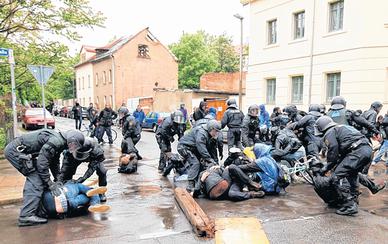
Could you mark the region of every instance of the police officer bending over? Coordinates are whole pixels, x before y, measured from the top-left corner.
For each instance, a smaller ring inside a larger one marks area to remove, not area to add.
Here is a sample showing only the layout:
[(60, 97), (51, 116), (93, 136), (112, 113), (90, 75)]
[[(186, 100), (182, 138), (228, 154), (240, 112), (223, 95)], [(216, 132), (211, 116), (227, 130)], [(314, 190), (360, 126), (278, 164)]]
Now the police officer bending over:
[[(354, 128), (350, 126), (338, 125), (328, 116), (323, 116), (316, 121), (316, 134), (324, 137), (323, 140), (328, 149), (327, 156), (327, 164), (321, 169), (321, 173), (324, 174), (335, 167), (331, 175), (331, 179), (338, 191), (343, 193), (346, 198), (336, 213), (340, 215), (352, 215), (358, 213), (358, 173), (371, 161), (372, 153), (372, 147), (370, 146), (367, 138)], [(346, 178), (350, 186), (349, 192), (346, 192), (341, 186), (341, 180)]]
[[(51, 130), (44, 129), (22, 135), (16, 138), (5, 147), (5, 156), (10, 163), (21, 173), (27, 178), (23, 190), (23, 202), (18, 221), (18, 226), (26, 226), (47, 223), (47, 219), (38, 216), (38, 209), (44, 189), (48, 187), (55, 197), (61, 194), (59, 189), (63, 185), (56, 181), (59, 171), (59, 158), (62, 151), (68, 148), (70, 152), (74, 152), (83, 146), (83, 135), (80, 131), (72, 130), (64, 133)], [(54, 177), (54, 183), (50, 178), (50, 174), (49, 169)]]
[(123, 120), (123, 124), (122, 133), (124, 138), (121, 145), (121, 149), (123, 154), (129, 154), (133, 153), (136, 154), (138, 160), (141, 160), (142, 158), (139, 154), (139, 153), (135, 146), (139, 141), (141, 137), (141, 129), (140, 122), (133, 116), (129, 115), (129, 113), (127, 109), (124, 113), (124, 117), (121, 119)]
[[(77, 168), (81, 163), (85, 162), (89, 162), (87, 171), (85, 172), (83, 176), (74, 181), (76, 183), (82, 183), (96, 172), (99, 178), (99, 186), (107, 186), (107, 169), (105, 168), (103, 163), (105, 159), (104, 155), (104, 151), (94, 138), (84, 138), (83, 136), (77, 135), (77, 140), (81, 142), (82, 147), (79, 148), (73, 152), (69, 150), (64, 151), (62, 166), (61, 171), (59, 178), (59, 182), (64, 182), (72, 179), (76, 172)], [(106, 198), (105, 194), (101, 194), (100, 198), (102, 202), (106, 202)]]

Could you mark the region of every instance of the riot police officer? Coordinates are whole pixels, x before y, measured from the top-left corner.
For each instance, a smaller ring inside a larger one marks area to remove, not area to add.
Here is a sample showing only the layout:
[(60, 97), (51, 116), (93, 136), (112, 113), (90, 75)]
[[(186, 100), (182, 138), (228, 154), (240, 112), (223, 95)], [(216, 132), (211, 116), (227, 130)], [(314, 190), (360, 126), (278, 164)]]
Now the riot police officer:
[(123, 139), (121, 146), (121, 150), (123, 154), (128, 154), (135, 153), (138, 160), (141, 160), (142, 158), (139, 154), (138, 150), (135, 146), (139, 141), (141, 137), (141, 126), (139, 121), (133, 116), (129, 115), (129, 113), (125, 111), (123, 119), (122, 117), (123, 123), (122, 134), (124, 138)]
[(112, 134), (111, 129), (112, 124), (113, 126), (113, 120), (117, 118), (117, 116), (118, 116), (116, 112), (112, 110), (111, 106), (108, 104), (106, 104), (105, 107), (100, 113), (98, 118), (99, 122), (98, 121), (99, 127), (99, 131), (97, 136), (99, 143), (103, 143), (103, 138), (102, 140), (105, 131), (107, 135), (109, 140), (109, 144), (113, 144)]
[[(377, 117), (381, 110), (383, 106), (381, 102), (377, 101), (371, 104), (370, 109), (361, 114), (362, 118), (363, 117), (371, 124), (377, 129), (376, 123), (377, 121)], [(369, 131), (368, 131), (365, 129), (363, 129), (363, 133), (368, 137), (366, 138), (370, 138), (374, 135)]]
[[(71, 130), (65, 133), (55, 131), (46, 129), (35, 131), (16, 138), (7, 145), (5, 149), (5, 156), (10, 163), (21, 173), (27, 178), (23, 190), (23, 202), (18, 221), (18, 226), (26, 226), (38, 224), (42, 224), (47, 222), (46, 218), (39, 217), (38, 209), (44, 189), (48, 187), (54, 195), (59, 196), (61, 184), (56, 181), (58, 176), (60, 163), (59, 162), (60, 155), (62, 151), (68, 148), (71, 153), (73, 153), (83, 146), (84, 141), (84, 137), (82, 133), (75, 130)], [(54, 183), (50, 178), (50, 170), (54, 178)]]
[(248, 109), (248, 114), (244, 117), (241, 130), (242, 143), (244, 147), (248, 147), (252, 146), (256, 143), (260, 142), (260, 141), (256, 134), (260, 131), (258, 118), (259, 106), (257, 105), (251, 105)]
[[(188, 176), (189, 185), (188, 185), (187, 189), (190, 193), (195, 186), (195, 182), (198, 176), (202, 169), (212, 165), (218, 165), (210, 153), (215, 145), (211, 142), (218, 137), (219, 132), (221, 128), (219, 123), (215, 120), (209, 120), (206, 125), (202, 125), (195, 128), (185, 135), (179, 140), (178, 147), (178, 151), (181, 156), (189, 163)], [(202, 160), (203, 164), (200, 164)]]
[(156, 132), (156, 139), (160, 149), (160, 156), (158, 170), (161, 172), (164, 168), (166, 164), (167, 157), (167, 153), (171, 152), (171, 143), (174, 142), (174, 136), (178, 134), (178, 138), (181, 138), (183, 134), (184, 117), (181, 111), (177, 110), (163, 120), (161, 124), (158, 128)]
[(313, 104), (309, 106), (309, 113), (298, 121), (293, 123), (289, 125), (289, 129), (296, 131), (301, 130), (299, 138), (306, 150), (307, 156), (314, 156), (317, 158), (319, 157), (320, 145), (320, 139), (315, 136), (314, 131), (314, 126), (317, 119), (321, 116), (320, 109), (318, 104)]
[[(316, 134), (324, 137), (322, 138), (328, 150), (327, 155), (327, 164), (321, 170), (322, 175), (336, 166), (331, 175), (331, 179), (338, 191), (342, 193), (345, 197), (341, 207), (335, 212), (340, 215), (352, 215), (358, 213), (358, 173), (371, 161), (372, 149), (367, 138), (354, 128), (354, 127), (342, 125), (337, 125), (329, 116), (323, 116), (316, 121)], [(346, 178), (350, 186), (349, 192), (345, 191), (341, 186), (341, 181)]]
[(228, 107), (225, 112), (222, 119), (221, 124), (221, 128), (225, 128), (225, 126), (228, 126), (227, 140), (228, 142), (228, 149), (235, 147), (242, 149), (241, 138), (241, 130), (242, 122), (244, 118), (244, 114), (239, 110), (235, 99), (230, 99), (226, 102)]
[(288, 105), (290, 106), (286, 106), (283, 111), (289, 118), (291, 122), (295, 122), (299, 121), (303, 117), (300, 113), (295, 105)]
[[(74, 181), (76, 183), (82, 183), (91, 176), (95, 171), (99, 178), (99, 186), (107, 186), (107, 170), (104, 165), (105, 158), (103, 149), (98, 143), (96, 139), (87, 137), (84, 140), (83, 146), (71, 153), (69, 150), (64, 151), (62, 164), (61, 171), (59, 178), (59, 182), (64, 182), (72, 179), (73, 175), (74, 176), (79, 165), (84, 162), (88, 162), (88, 168), (83, 176)], [(106, 202), (106, 196), (101, 193), (100, 198), (102, 202)]]

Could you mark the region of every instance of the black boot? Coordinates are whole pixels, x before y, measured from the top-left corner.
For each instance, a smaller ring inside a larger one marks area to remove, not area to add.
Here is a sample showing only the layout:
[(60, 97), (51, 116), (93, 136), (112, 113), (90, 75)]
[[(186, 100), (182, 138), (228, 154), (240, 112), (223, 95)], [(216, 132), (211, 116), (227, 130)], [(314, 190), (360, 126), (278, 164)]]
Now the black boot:
[(136, 152), (137, 158), (138, 160), (142, 160), (143, 159), (138, 152), (137, 154)]
[(357, 203), (353, 201), (351, 204), (352, 205), (348, 205), (341, 208), (336, 211), (336, 214), (341, 215), (346, 215), (348, 216), (353, 215), (358, 213), (358, 207)]
[(107, 200), (106, 195), (104, 194), (99, 194), (100, 200), (102, 202), (106, 202)]
[(19, 227), (28, 226), (36, 225), (39, 224), (43, 224), (47, 223), (47, 219), (46, 218), (42, 218), (35, 215), (31, 215), (33, 216), (21, 217), (19, 217), (18, 224)]
[(265, 194), (263, 191), (259, 191), (255, 192), (256, 191), (253, 191), (249, 192), (249, 193), (252, 199), (253, 198), (262, 198), (266, 195)]
[(174, 166), (172, 163), (169, 163), (163, 170), (162, 176), (163, 175), (165, 177), (170, 174), (171, 170), (175, 167)]
[(376, 186), (369, 190), (373, 193), (371, 194), (375, 194), (382, 190), (386, 187), (386, 182), (383, 183), (385, 184), (379, 185), (374, 185)]
[(195, 181), (194, 180), (190, 180), (188, 181), (188, 185), (186, 189), (190, 194), (194, 189), (195, 187)]

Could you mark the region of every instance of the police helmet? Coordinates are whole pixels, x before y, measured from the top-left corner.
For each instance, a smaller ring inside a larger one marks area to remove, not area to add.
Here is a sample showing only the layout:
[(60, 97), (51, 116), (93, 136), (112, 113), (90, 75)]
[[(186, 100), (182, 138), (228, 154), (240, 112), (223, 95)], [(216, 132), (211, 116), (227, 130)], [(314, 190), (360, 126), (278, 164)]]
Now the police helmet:
[(215, 120), (209, 120), (206, 125), (207, 127), (207, 129), (209, 132), (213, 130), (219, 131), (221, 130), (221, 126), (219, 122)]
[(66, 139), (68, 148), (71, 153), (72, 153), (80, 149), (83, 145), (85, 141), (85, 137), (80, 131), (76, 130), (70, 130), (66, 132)]
[(286, 107), (285, 106), (284, 111), (287, 115), (292, 117), (293, 116), (297, 114), (297, 107), (294, 105), (290, 105)]
[(248, 115), (253, 117), (257, 117), (259, 112), (259, 106), (255, 104), (253, 105), (251, 105), (248, 109)]
[(371, 106), (372, 108), (376, 110), (380, 110), (382, 108), (383, 104), (381, 102), (377, 101), (376, 101), (372, 103)]
[(342, 109), (346, 107), (346, 101), (343, 97), (339, 96), (336, 96), (335, 98), (334, 96), (331, 102), (331, 109), (336, 110)]
[(332, 127), (336, 125), (338, 125), (328, 116), (323, 116), (318, 119), (317, 120), (315, 124), (315, 135), (318, 136), (322, 136), (324, 133), (326, 131)]
[(171, 118), (172, 117), (174, 123), (180, 124), (184, 124), (185, 123), (184, 118), (184, 117), (183, 113), (179, 110), (176, 111), (171, 114)]
[(320, 107), (320, 105), (316, 104), (311, 104), (309, 107), (309, 114), (311, 114), (315, 116), (321, 116)]
[(237, 103), (235, 99), (231, 98), (232, 99), (228, 99), (227, 102), (227, 106), (229, 107), (233, 107), (237, 108)]
[(92, 138), (85, 138), (85, 141), (82, 147), (79, 149), (73, 152), (72, 154), (75, 159), (79, 161), (83, 161), (87, 159), (90, 155), (90, 153), (93, 149), (93, 145), (98, 143), (96, 142), (98, 141), (94, 141), (96, 140)]
[(129, 114), (129, 110), (127, 108), (123, 108), (121, 112), (124, 116), (125, 115)]
[(326, 110), (326, 106), (324, 104), (320, 104), (319, 107), (320, 110), (318, 111), (322, 114), (325, 114)]

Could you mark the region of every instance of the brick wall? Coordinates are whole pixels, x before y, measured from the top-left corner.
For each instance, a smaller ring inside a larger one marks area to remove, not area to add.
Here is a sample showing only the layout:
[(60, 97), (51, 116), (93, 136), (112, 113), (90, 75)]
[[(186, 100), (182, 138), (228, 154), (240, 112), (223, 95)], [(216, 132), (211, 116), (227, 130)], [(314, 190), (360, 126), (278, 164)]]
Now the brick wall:
[[(236, 73), (207, 73), (201, 76), (200, 81), (200, 89), (205, 90), (212, 90), (238, 93), (239, 91), (239, 77), (240, 73), (238, 72), (234, 72)], [(243, 72), (243, 92), (245, 92), (245, 88), (246, 72)]]

